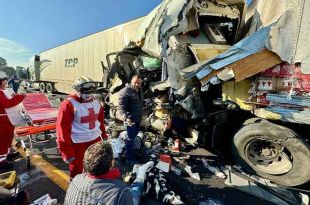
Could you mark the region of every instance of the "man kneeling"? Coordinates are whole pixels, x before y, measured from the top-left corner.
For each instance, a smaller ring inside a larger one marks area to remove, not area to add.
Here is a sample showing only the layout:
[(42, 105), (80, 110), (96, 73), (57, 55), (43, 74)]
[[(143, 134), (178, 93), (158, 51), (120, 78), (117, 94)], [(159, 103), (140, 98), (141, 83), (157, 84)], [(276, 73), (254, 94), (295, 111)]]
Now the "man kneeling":
[(139, 203), (147, 170), (154, 166), (154, 162), (149, 162), (137, 168), (137, 177), (133, 184), (129, 188), (125, 183), (121, 181), (121, 175), (119, 169), (114, 166), (113, 152), (110, 144), (106, 142), (97, 142), (89, 147), (85, 153), (83, 162), (86, 173), (79, 174), (71, 182), (66, 194), (64, 205), (83, 205), (90, 204), (103, 205), (107, 204), (112, 205), (138, 205)]

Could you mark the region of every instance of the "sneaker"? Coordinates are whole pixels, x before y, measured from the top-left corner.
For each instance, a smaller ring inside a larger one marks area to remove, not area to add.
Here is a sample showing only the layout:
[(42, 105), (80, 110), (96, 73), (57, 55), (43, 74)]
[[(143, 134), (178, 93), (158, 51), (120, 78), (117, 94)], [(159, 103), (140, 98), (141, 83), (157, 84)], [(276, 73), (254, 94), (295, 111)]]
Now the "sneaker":
[(6, 160), (10, 161), (14, 161), (16, 159), (20, 157), (20, 153), (18, 152), (14, 152), (7, 154), (6, 159)]
[(13, 168), (13, 164), (6, 160), (4, 160), (0, 162), (0, 170), (12, 169)]

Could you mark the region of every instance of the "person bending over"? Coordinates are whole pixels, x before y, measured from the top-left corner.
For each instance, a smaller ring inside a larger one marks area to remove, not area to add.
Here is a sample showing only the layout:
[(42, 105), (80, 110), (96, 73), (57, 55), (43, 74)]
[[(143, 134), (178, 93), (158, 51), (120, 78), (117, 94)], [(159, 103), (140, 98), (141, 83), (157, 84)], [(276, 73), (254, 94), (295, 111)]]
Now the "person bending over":
[(121, 174), (118, 168), (114, 167), (114, 163), (112, 147), (109, 143), (104, 141), (105, 142), (98, 142), (92, 145), (86, 150), (83, 161), (85, 173), (80, 174), (75, 177), (70, 184), (66, 194), (64, 205), (86, 205), (90, 204), (103, 205), (109, 204), (110, 205), (137, 205), (139, 204), (146, 176), (146, 172), (154, 166), (154, 162), (151, 161), (137, 168), (136, 173), (136, 178), (131, 187), (127, 186), (121, 179)]

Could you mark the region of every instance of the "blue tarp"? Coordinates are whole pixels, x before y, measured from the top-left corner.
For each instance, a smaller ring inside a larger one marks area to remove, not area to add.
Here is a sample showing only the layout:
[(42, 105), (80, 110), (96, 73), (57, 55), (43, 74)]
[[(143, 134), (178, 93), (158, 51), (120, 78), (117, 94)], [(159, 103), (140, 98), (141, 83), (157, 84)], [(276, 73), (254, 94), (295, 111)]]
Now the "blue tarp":
[(304, 106), (310, 107), (310, 99), (309, 97), (299, 96), (292, 96), (289, 98), (288, 99), (288, 94), (276, 94), (268, 93), (266, 97), (267, 101), (275, 102), (278, 103), (291, 104), (295, 105)]
[(308, 110), (301, 111), (296, 109), (290, 109), (278, 107), (270, 107), (265, 109), (267, 110), (281, 115), (282, 119), (281, 120), (289, 122), (305, 124), (310, 124), (310, 111)]

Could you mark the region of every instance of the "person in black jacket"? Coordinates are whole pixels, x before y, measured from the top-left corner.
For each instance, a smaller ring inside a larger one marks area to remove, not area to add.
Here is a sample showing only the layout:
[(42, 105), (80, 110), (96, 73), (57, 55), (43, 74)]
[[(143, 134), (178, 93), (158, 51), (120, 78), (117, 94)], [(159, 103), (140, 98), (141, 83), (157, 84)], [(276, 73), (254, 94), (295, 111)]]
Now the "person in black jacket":
[(133, 145), (134, 139), (140, 131), (140, 124), (142, 117), (143, 102), (143, 98), (141, 88), (142, 78), (138, 75), (134, 75), (131, 80), (131, 83), (126, 85), (120, 92), (119, 105), (119, 110), (124, 122), (126, 123), (127, 137), (125, 142), (126, 148), (125, 154), (126, 160), (131, 165), (137, 162), (133, 153)]
[(14, 75), (13, 78), (12, 78), (8, 81), (8, 85), (11, 86), (12, 86), (12, 88), (16, 95), (18, 92), (18, 91), (20, 84), (21, 81), (20, 80), (17, 76), (18, 75)]

